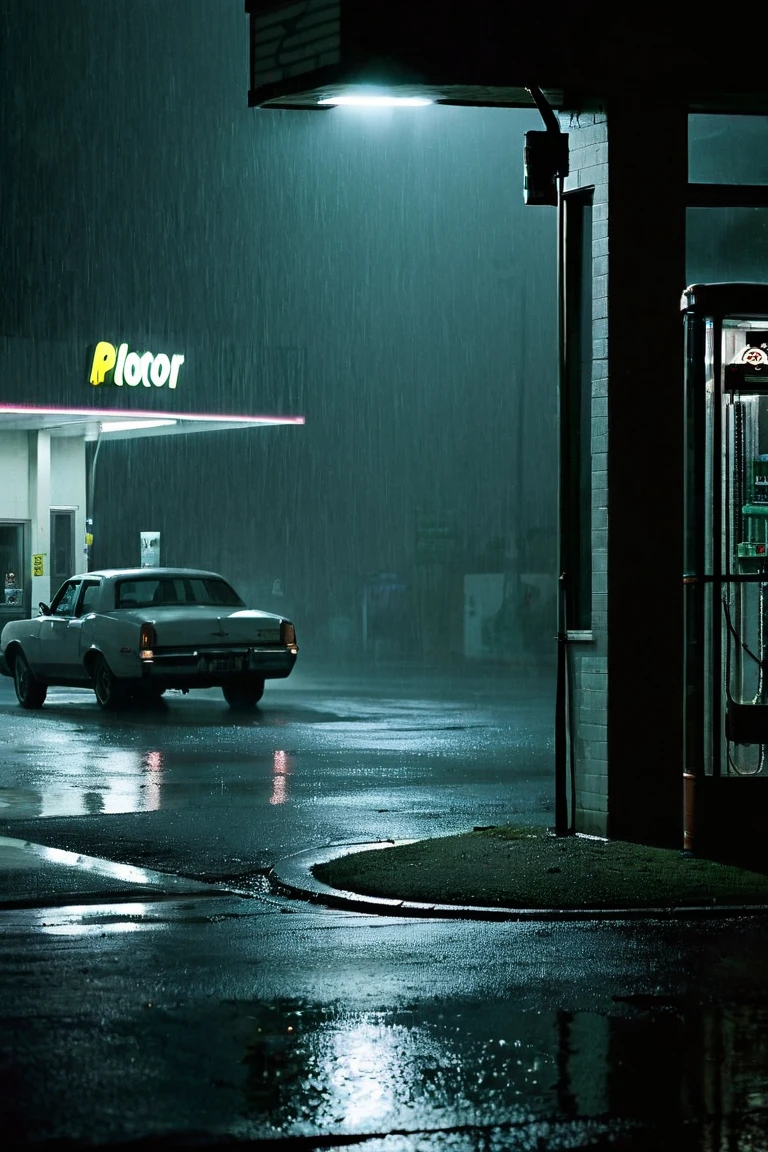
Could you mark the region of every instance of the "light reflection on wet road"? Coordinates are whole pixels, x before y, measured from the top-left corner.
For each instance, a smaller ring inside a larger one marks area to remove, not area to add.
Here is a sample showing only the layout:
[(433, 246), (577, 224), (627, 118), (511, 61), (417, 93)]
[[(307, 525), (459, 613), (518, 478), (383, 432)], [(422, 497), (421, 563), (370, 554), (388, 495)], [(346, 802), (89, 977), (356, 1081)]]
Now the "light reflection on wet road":
[(215, 694), (175, 700), (156, 712), (104, 716), (85, 693), (54, 693), (42, 716), (23, 714), (0, 686), (3, 725), (0, 832), (93, 855), (92, 870), (143, 883), (149, 867), (212, 879), (246, 876), (255, 900), (219, 895), (153, 902), (150, 892), (111, 905), (81, 903), (0, 913), (0, 1098), (5, 1132), (23, 1141), (65, 1138), (95, 1142), (172, 1134), (269, 1139), (338, 1137), (367, 1152), (595, 1148), (709, 1150), (768, 1148), (768, 997), (765, 986), (768, 923), (758, 918), (702, 923), (500, 924), (379, 918), (319, 909), (272, 894), (259, 870), (281, 855), (333, 840), (421, 837), (514, 819), (550, 822), (551, 702), (539, 684), (463, 690), (434, 698), (401, 688), (380, 694), (316, 686), (277, 689), (252, 720), (235, 721)]
[[(620, 1147), (765, 1149), (768, 1136), (768, 1002), (762, 988), (768, 923), (553, 925), (386, 921), (296, 907), (293, 913), (231, 900), (173, 905), (135, 904), (8, 913), (0, 940), (0, 998), (6, 1023), (0, 1057), (0, 1093), (6, 1128), (26, 1140), (62, 1137), (118, 1140), (153, 1133), (208, 1133), (254, 1139), (383, 1133), (434, 1133), (390, 1148), (592, 1148), (599, 1136), (652, 1135), (656, 1144), (621, 1143)], [(18, 981), (16, 954), (24, 948), (28, 996), (10, 1006), (8, 988)], [(718, 1140), (687, 1144), (707, 1128)], [(464, 1133), (457, 1145), (449, 1129)]]
[(100, 712), (91, 693), (54, 689), (40, 714), (25, 713), (16, 706), (9, 681), (0, 684), (0, 710), (7, 738), (0, 752), (0, 833), (110, 856), (140, 862), (159, 869), (206, 877), (252, 862), (260, 868), (284, 854), (337, 841), (416, 838), (518, 819), (539, 824), (551, 820), (552, 730), (551, 676), (542, 675), (532, 683), (468, 682), (451, 686), (444, 696), (421, 681), (382, 683), (380, 695), (349, 680), (332, 686), (298, 681), (269, 687), (259, 711), (244, 719), (233, 716), (216, 690), (188, 696), (169, 694), (166, 703), (154, 709), (129, 708), (113, 715)]

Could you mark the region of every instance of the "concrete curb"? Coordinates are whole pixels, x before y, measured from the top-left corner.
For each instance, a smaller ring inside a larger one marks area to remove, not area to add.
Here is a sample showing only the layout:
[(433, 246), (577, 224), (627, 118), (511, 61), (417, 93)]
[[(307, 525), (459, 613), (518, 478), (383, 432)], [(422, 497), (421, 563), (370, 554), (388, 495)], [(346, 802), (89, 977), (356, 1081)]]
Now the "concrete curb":
[(364, 843), (339, 843), (302, 851), (277, 861), (269, 873), (269, 879), (276, 891), (331, 908), (376, 915), (482, 921), (573, 921), (651, 919), (683, 919), (764, 915), (768, 914), (768, 905), (676, 906), (667, 907), (534, 909), (471, 905), (432, 904), (369, 896), (333, 888), (316, 879), (312, 873), (313, 867), (345, 855), (414, 843), (414, 840), (389, 840)]

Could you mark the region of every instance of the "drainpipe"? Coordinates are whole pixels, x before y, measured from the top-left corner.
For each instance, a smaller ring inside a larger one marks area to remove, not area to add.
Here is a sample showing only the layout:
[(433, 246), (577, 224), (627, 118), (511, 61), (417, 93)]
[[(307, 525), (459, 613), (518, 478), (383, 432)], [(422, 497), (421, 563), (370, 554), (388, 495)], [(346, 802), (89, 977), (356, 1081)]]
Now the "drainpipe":
[(567, 779), (569, 745), (573, 742), (569, 729), (570, 713), (568, 684), (569, 668), (567, 625), (568, 577), (563, 567), (566, 557), (570, 556), (568, 535), (569, 515), (567, 478), (570, 474), (570, 432), (565, 385), (565, 300), (563, 178), (558, 177), (557, 234), (558, 363), (557, 377), (559, 457), (558, 480), (558, 566), (559, 570), (557, 608), (557, 668), (555, 714), (555, 832), (557, 836), (564, 836), (575, 831), (575, 774), (572, 767), (571, 789), (573, 809), (570, 822), (568, 818)]
[(557, 377), (559, 441), (558, 498), (558, 578), (557, 663), (555, 708), (555, 835), (565, 836), (574, 832), (575, 810), (575, 773), (571, 769), (571, 821), (568, 812), (568, 775), (569, 731), (567, 625), (566, 603), (568, 590), (564, 561), (570, 554), (567, 537), (569, 516), (567, 481), (569, 475), (570, 431), (565, 384), (565, 334), (564, 216), (563, 205), (564, 178), (569, 171), (567, 134), (561, 132), (557, 116), (539, 87), (527, 87), (528, 91), (544, 122), (545, 132), (526, 132), (525, 143), (526, 177), (526, 203), (553, 205), (557, 207), (557, 269), (558, 347)]
[[(526, 90), (533, 100), (541, 116), (547, 131), (553, 135), (561, 135), (559, 122), (551, 106), (544, 95), (543, 91), (538, 87), (527, 87)], [(566, 171), (561, 175), (567, 175), (567, 161), (566, 164)], [(563, 137), (567, 141), (567, 134)], [(567, 143), (566, 144), (566, 158), (567, 156)]]

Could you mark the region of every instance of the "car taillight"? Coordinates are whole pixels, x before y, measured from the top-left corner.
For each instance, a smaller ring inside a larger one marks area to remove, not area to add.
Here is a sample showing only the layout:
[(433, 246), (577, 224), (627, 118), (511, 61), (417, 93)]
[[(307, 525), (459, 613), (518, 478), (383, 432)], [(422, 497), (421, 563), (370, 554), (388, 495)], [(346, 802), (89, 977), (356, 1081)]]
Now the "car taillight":
[(139, 643), (140, 655), (141, 659), (150, 660), (153, 658), (153, 651), (157, 642), (157, 638), (155, 629), (153, 625), (149, 623), (142, 623), (140, 631), (140, 639)]
[(281, 621), (281, 643), (292, 647), (296, 647), (296, 635), (294, 626), (291, 622), (285, 621)]

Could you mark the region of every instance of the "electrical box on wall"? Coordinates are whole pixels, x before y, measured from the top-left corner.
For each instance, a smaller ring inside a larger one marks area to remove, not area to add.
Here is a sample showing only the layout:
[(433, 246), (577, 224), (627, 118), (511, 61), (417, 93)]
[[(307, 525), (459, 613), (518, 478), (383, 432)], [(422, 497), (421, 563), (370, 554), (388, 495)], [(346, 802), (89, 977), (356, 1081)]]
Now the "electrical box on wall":
[(557, 178), (568, 174), (568, 136), (564, 133), (548, 130), (546, 131), (530, 131), (525, 134), (524, 163), (524, 195), (525, 203), (531, 205), (547, 205), (556, 206), (558, 202)]

